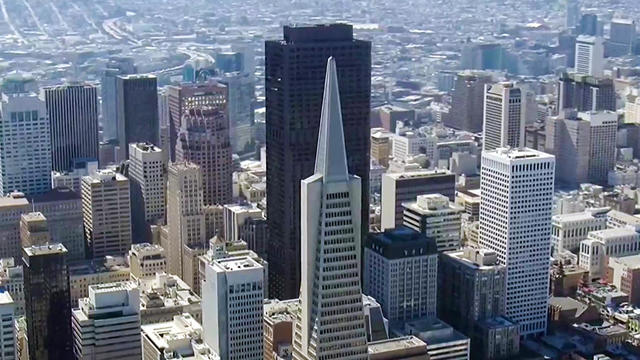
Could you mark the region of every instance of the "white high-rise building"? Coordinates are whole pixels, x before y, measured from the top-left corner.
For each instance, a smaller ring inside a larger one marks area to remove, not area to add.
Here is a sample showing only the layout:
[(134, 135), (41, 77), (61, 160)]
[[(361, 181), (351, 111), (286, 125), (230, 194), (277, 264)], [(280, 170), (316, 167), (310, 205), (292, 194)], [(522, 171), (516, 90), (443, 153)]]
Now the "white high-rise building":
[(579, 35), (576, 40), (575, 63), (575, 72), (579, 74), (592, 76), (595, 77), (603, 77), (604, 57), (604, 41), (602, 38), (598, 37), (583, 35)]
[(130, 185), (128, 179), (121, 174), (111, 170), (101, 170), (96, 173), (82, 178), (82, 197), (85, 237), (90, 256), (94, 258), (101, 258), (108, 255), (122, 256), (128, 252), (132, 244), (131, 220)]
[(485, 85), (484, 129), (483, 150), (493, 150), (500, 147), (519, 147), (524, 146), (525, 138), (525, 121), (523, 105), (523, 91), (513, 83), (509, 82), (503, 82), (497, 84)]
[(146, 222), (164, 221), (166, 201), (166, 182), (167, 182), (165, 157), (163, 150), (152, 144), (146, 143), (133, 143), (129, 145), (129, 158), (130, 162), (129, 173), (129, 177), (133, 184), (139, 185), (140, 194), (143, 201), (144, 218)]
[(193, 287), (192, 281), (183, 277), (184, 266), (186, 253), (186, 247), (204, 246), (206, 240), (205, 233), (205, 216), (203, 210), (203, 183), (201, 169), (197, 164), (178, 162), (169, 164), (167, 202), (167, 216), (168, 236), (161, 245), (167, 252), (167, 269), (169, 273), (182, 277), (189, 285)]
[(264, 268), (249, 256), (218, 259), (206, 264), (205, 279), (202, 283), (202, 304), (204, 337), (205, 343), (223, 359), (228, 360), (261, 360), (263, 356), (263, 315), (264, 287)]
[(15, 316), (15, 304), (9, 292), (2, 290), (4, 291), (0, 291), (0, 323), (1, 327), (0, 334), (0, 360), (13, 360), (16, 358), (15, 339), (15, 328), (14, 324)]
[(479, 246), (495, 251), (498, 255), (498, 261), (507, 267), (506, 302), (506, 316), (520, 324), (521, 335), (534, 335), (546, 332), (549, 280), (549, 265), (552, 207), (554, 184), (555, 158), (551, 155), (530, 149), (514, 149), (500, 148), (493, 151), (487, 151), (482, 153), (481, 180), (481, 193)]
[(34, 195), (44, 193), (51, 189), (51, 181), (52, 159), (50, 129), (45, 103), (34, 92), (1, 93), (0, 106), (0, 153), (0, 194), (6, 195), (14, 191), (19, 191), (28, 195)]
[(367, 359), (367, 333), (365, 328), (360, 279), (361, 219), (361, 179), (348, 173), (339, 93), (335, 60), (329, 57), (327, 68), (314, 175), (301, 181), (301, 267), (300, 306), (295, 325), (293, 343), (294, 347), (293, 358), (298, 360), (333, 359), (353, 360), (358, 359)]
[(72, 310), (73, 345), (74, 353), (77, 359), (104, 359), (137, 360), (141, 359), (141, 348), (140, 297), (139, 290), (134, 282), (120, 282), (100, 285), (93, 285), (89, 287), (89, 297), (78, 300), (78, 308)]

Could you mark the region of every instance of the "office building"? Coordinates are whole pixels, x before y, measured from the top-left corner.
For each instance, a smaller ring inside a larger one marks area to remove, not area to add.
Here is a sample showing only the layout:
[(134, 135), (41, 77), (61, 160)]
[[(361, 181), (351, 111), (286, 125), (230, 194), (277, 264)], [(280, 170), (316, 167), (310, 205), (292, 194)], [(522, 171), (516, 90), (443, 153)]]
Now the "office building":
[(256, 218), (248, 217), (244, 222), (239, 231), (240, 237), (247, 244), (247, 248), (257, 253), (257, 255), (266, 260), (268, 260), (268, 255), (267, 251), (268, 247), (268, 223), (265, 217)]
[(586, 13), (581, 16), (579, 28), (579, 34), (583, 35), (594, 36), (602, 36), (602, 32), (598, 20), (598, 15), (590, 13)]
[(573, 73), (564, 73), (560, 75), (557, 93), (557, 106), (559, 111), (566, 109), (574, 109), (578, 111), (601, 111), (605, 110), (616, 111), (616, 96), (614, 88), (613, 80), (608, 78), (598, 78), (586, 75)]
[(203, 331), (202, 327), (193, 317), (188, 314), (175, 315), (170, 321), (154, 324), (149, 324), (141, 326), (142, 336), (142, 358), (145, 360), (174, 360), (183, 359), (206, 360), (220, 360), (219, 356), (208, 346), (203, 342)]
[(0, 197), (0, 258), (9, 258), (20, 259), (22, 251), (20, 237), (20, 221), (22, 214), (28, 213), (32, 210), (29, 202), (22, 193), (13, 193), (8, 196)]
[[(301, 221), (301, 262), (300, 307), (294, 333), (294, 359), (323, 359), (327, 357), (346, 359), (367, 359), (366, 334), (360, 283), (361, 213), (362, 179), (349, 174), (337, 73), (336, 60), (330, 56), (327, 66), (323, 105), (317, 147), (314, 175), (301, 181), (301, 213), (304, 217)], [(333, 330), (331, 324), (339, 324), (340, 332)]]
[[(370, 138), (369, 121), (371, 97), (371, 43), (353, 38), (353, 26), (345, 24), (284, 27), (284, 39), (265, 42), (266, 71), (265, 75), (266, 103), (267, 191), (267, 218), (269, 230), (269, 258), (299, 259), (301, 254), (300, 243), (301, 233), (300, 226), (300, 181), (314, 174), (314, 164), (320, 123), (326, 62), (329, 57), (334, 57), (338, 68), (344, 131), (349, 135), (346, 141), (348, 172), (361, 177), (361, 235), (365, 234), (368, 228), (369, 198), (369, 146)], [(300, 262), (274, 262), (270, 268), (270, 296), (284, 299), (293, 298), (299, 296), (300, 276)], [(301, 70), (306, 76), (297, 76)]]
[(150, 241), (150, 224), (163, 224), (165, 219), (167, 172), (166, 156), (161, 149), (152, 144), (146, 143), (129, 144), (129, 161), (128, 176), (130, 180), (131, 191), (132, 227), (133, 236), (137, 242), (144, 241)]
[(23, 267), (20, 261), (17, 261), (12, 258), (0, 259), (0, 287), (4, 288), (11, 296), (14, 304), (14, 312), (16, 316), (24, 316), (25, 312), (24, 289), (24, 276)]
[(126, 160), (129, 156), (129, 143), (146, 143), (159, 144), (159, 129), (158, 106), (157, 81), (156, 77), (152, 75), (120, 75), (116, 77), (116, 113), (117, 137), (119, 149), (118, 154), (118, 160)]
[(381, 218), (382, 229), (391, 229), (401, 225), (403, 216), (403, 203), (415, 201), (418, 195), (439, 194), (446, 196), (449, 200), (454, 201), (455, 197), (455, 175), (446, 170), (420, 170), (401, 173), (386, 173), (382, 175)]
[(390, 105), (384, 105), (384, 106), (374, 109), (374, 111), (378, 110), (377, 111), (382, 128), (392, 133), (395, 133), (398, 122), (402, 121), (400, 122), (407, 124), (411, 124), (416, 118), (416, 111), (412, 109), (408, 109), (396, 106)]
[(629, 295), (629, 303), (634, 306), (638, 306), (640, 303), (640, 255), (629, 255), (631, 256), (609, 257), (606, 272), (606, 281), (614, 286), (621, 291)]
[(226, 85), (228, 90), (228, 99), (227, 106), (229, 129), (231, 147), (234, 153), (246, 153), (255, 150), (250, 147), (253, 140), (254, 106), (256, 81), (252, 73), (226, 72), (220, 80), (221, 83)]
[(434, 159), (437, 140), (434, 136), (421, 136), (411, 131), (410, 131), (400, 135), (393, 136), (392, 156), (394, 160), (404, 162), (411, 157), (416, 155), (423, 154), (430, 160)]
[(240, 240), (245, 240), (242, 233), (242, 228), (248, 219), (263, 219), (262, 210), (250, 204), (229, 204), (224, 206), (224, 239), (229, 242), (236, 242)]
[(50, 178), (52, 167), (51, 135), (45, 102), (32, 92), (17, 92), (15, 93), (2, 93), (0, 103), (0, 145), (2, 149), (0, 153), (0, 161), (3, 165), (0, 169), (0, 195), (7, 195), (16, 190), (28, 195), (34, 195), (44, 193), (51, 188)]
[(20, 233), (21, 247), (40, 246), (49, 244), (51, 241), (51, 237), (48, 228), (47, 220), (42, 213), (36, 212), (32, 212), (30, 213), (22, 214), (20, 220)]
[(499, 359), (509, 359), (518, 357), (520, 352), (520, 333), (518, 324), (504, 317), (496, 317), (479, 321), (473, 334), (471, 340), (471, 351), (476, 357), (484, 360)]
[(90, 175), (98, 171), (98, 160), (88, 159), (73, 159), (69, 171), (60, 172), (56, 171), (52, 171), (51, 176), (51, 188), (56, 189), (54, 188), (66, 187), (80, 194), (81, 192), (81, 187), (82, 177)]
[(48, 229), (52, 243), (62, 243), (68, 251), (67, 256), (67, 261), (79, 260), (85, 258), (85, 249), (83, 215), (82, 200), (79, 191), (75, 192), (68, 188), (55, 188), (45, 193), (32, 197), (30, 201), (32, 205), (32, 210), (42, 213), (47, 221)]
[(470, 360), (470, 339), (466, 336), (456, 330), (448, 324), (439, 319), (434, 317), (429, 318), (424, 318), (404, 323), (404, 326), (394, 329), (394, 335), (399, 336), (414, 336), (427, 344), (427, 351), (429, 355), (429, 359), (448, 360)]
[(474, 333), (474, 326), (480, 321), (505, 315), (506, 283), (506, 266), (498, 264), (498, 257), (495, 251), (467, 247), (455, 252), (449, 252), (442, 254), (438, 267), (438, 317), (462, 332), (470, 336)]
[(614, 170), (616, 153), (617, 114), (609, 111), (599, 112), (585, 112), (577, 113), (570, 111), (565, 111), (558, 117), (549, 117), (546, 123), (546, 152), (556, 156), (558, 166), (556, 174), (558, 181), (574, 186), (583, 183), (607, 184), (609, 170)]
[(198, 322), (202, 322), (202, 313), (201, 298), (194, 292), (192, 288), (183, 281), (178, 276), (162, 273), (156, 273), (154, 278), (150, 279), (139, 279), (138, 282), (141, 290), (140, 305), (141, 322), (143, 325), (161, 323), (169, 321), (178, 315), (188, 314)]
[(62, 244), (49, 245), (24, 248), (22, 261), (24, 272), (25, 313), (28, 326), (28, 353), (32, 359), (52, 360), (68, 358), (72, 352), (71, 307), (69, 293), (69, 277), (66, 265), (66, 250)]
[(377, 161), (381, 165), (386, 168), (389, 166), (389, 159), (391, 154), (392, 146), (392, 134), (380, 131), (372, 134), (371, 137), (371, 158)]
[(602, 230), (606, 228), (607, 217), (605, 215), (593, 210), (587, 210), (580, 212), (554, 215), (552, 218), (552, 229), (551, 234), (552, 256), (567, 251), (575, 253), (579, 252), (579, 246), (581, 241), (586, 239), (589, 232), (593, 231)]
[(461, 61), (461, 65), (462, 69), (489, 70), (503, 70), (506, 66), (506, 60), (505, 51), (500, 43), (488, 43), (476, 41), (465, 43), (462, 48)]
[(504, 82), (490, 85), (485, 85), (485, 91), (483, 143), (483, 150), (492, 150), (501, 147), (519, 147), (524, 146), (525, 136), (524, 132), (525, 126), (524, 95), (522, 89), (509, 82)]
[(117, 79), (118, 75), (127, 75), (137, 73), (137, 69), (132, 58), (120, 57), (111, 57), (108, 62), (101, 78), (101, 92), (102, 138), (105, 141), (118, 138), (117, 105), (119, 100), (117, 89)]
[(580, 243), (579, 260), (579, 267), (589, 271), (589, 279), (598, 279), (605, 276), (609, 257), (620, 257), (638, 254), (640, 251), (640, 235), (633, 227), (623, 227), (621, 228), (614, 228), (595, 231), (589, 233), (586, 240), (584, 240)]
[(364, 292), (379, 301), (385, 316), (390, 322), (414, 320), (424, 316), (435, 316), (437, 300), (437, 279), (438, 257), (435, 242), (417, 231), (404, 227), (400, 227), (396, 229), (389, 229), (382, 233), (370, 233), (365, 246), (364, 257), (363, 286)]
[(134, 280), (144, 280), (153, 279), (157, 273), (166, 273), (166, 258), (165, 251), (160, 245), (145, 243), (141, 243), (132, 245), (128, 259), (130, 267), (131, 279)]
[(578, 0), (566, 0), (565, 3), (566, 6), (565, 11), (565, 24), (567, 28), (572, 28), (578, 25), (580, 18), (581, 13), (580, 8), (580, 4)]
[(425, 360), (430, 358), (427, 350), (427, 344), (415, 336), (406, 336), (397, 338), (377, 341), (368, 343), (368, 352), (370, 360)]
[(167, 198), (167, 213), (168, 239), (160, 245), (167, 251), (167, 269), (170, 274), (177, 275), (185, 280), (193, 288), (193, 281), (184, 277), (184, 271), (187, 266), (185, 262), (186, 248), (191, 247), (204, 246), (206, 240), (205, 233), (205, 216), (203, 212), (203, 183), (201, 170), (199, 166), (192, 163), (170, 163), (169, 168)]
[(605, 47), (608, 47), (607, 55), (612, 56), (623, 56), (633, 54), (634, 48), (636, 41), (636, 25), (635, 20), (622, 18), (612, 18), (610, 25), (610, 35)]
[(131, 221), (130, 185), (128, 179), (122, 175), (112, 170), (99, 170), (98, 172), (82, 178), (82, 196), (85, 239), (89, 257), (100, 258), (108, 255), (121, 256), (127, 253), (132, 244)]
[(248, 257), (239, 257), (215, 260), (206, 265), (206, 276), (203, 282), (202, 293), (204, 342), (223, 359), (236, 359), (259, 360), (263, 358), (263, 330), (264, 270), (260, 264)]
[(73, 353), (77, 359), (110, 359), (137, 360), (141, 358), (140, 317), (140, 292), (134, 282), (121, 282), (98, 285), (89, 286), (89, 297), (78, 300), (78, 308), (72, 310), (71, 320), (73, 332)]
[(93, 159), (98, 160), (99, 135), (98, 130), (98, 103), (97, 88), (91, 84), (73, 83), (63, 85), (44, 88), (44, 96), (50, 127), (51, 136), (52, 170), (61, 172), (69, 170), (74, 159)]
[(5, 360), (12, 360), (16, 359), (16, 345), (14, 320), (16, 319), (15, 308), (15, 304), (10, 293), (3, 289), (0, 289), (0, 323), (2, 326), (0, 332), (0, 359)]
[(94, 285), (106, 284), (126, 281), (130, 280), (130, 269), (124, 257), (117, 257), (107, 256), (99, 259), (79, 260), (68, 262), (70, 293), (71, 304), (77, 304), (78, 300), (89, 296), (89, 286)]
[(182, 84), (179, 86), (168, 86), (166, 92), (167, 99), (169, 110), (168, 114), (169, 118), (168, 120), (171, 158), (172, 162), (176, 160), (175, 154), (178, 134), (182, 125), (182, 118), (184, 114), (193, 109), (200, 108), (225, 108), (227, 105), (227, 87), (212, 81), (193, 84)]
[[(552, 202), (554, 187), (555, 158), (551, 155), (530, 149), (509, 149), (502, 148), (492, 151), (482, 153), (480, 222), (479, 245), (497, 253), (498, 263), (507, 267), (506, 300), (506, 316), (519, 323), (521, 335), (540, 334), (546, 332), (549, 279), (549, 261), (551, 230)], [(509, 200), (505, 201), (507, 195)]]
[(424, 234), (427, 238), (435, 240), (438, 252), (457, 250), (461, 247), (461, 242), (462, 222), (461, 219), (465, 209), (451, 201), (445, 196), (438, 194), (432, 194), (430, 195), (418, 195), (416, 201), (404, 203), (403, 225), (414, 230)]
[(296, 312), (299, 307), (299, 299), (294, 299), (281, 301), (276, 299), (270, 299), (264, 301), (264, 312), (263, 316), (264, 326), (264, 360), (278, 360), (282, 359), (291, 360), (293, 329), (296, 317)]
[(493, 83), (491, 74), (479, 71), (464, 71), (457, 74), (455, 85), (452, 95), (452, 106), (450, 112), (450, 116), (444, 121), (444, 125), (452, 128), (476, 133), (482, 131), (483, 127), (483, 122), (485, 85)]
[(604, 40), (600, 37), (581, 35), (576, 38), (575, 70), (576, 74), (581, 75), (585, 75), (595, 77), (603, 77), (604, 57)]
[(233, 194), (232, 185), (232, 154), (229, 135), (229, 124), (225, 105), (216, 107), (201, 107), (187, 110), (182, 118), (182, 123), (179, 130), (176, 148), (176, 162), (190, 162), (199, 166), (202, 172), (203, 190), (203, 200), (205, 205), (223, 205), (231, 202)]

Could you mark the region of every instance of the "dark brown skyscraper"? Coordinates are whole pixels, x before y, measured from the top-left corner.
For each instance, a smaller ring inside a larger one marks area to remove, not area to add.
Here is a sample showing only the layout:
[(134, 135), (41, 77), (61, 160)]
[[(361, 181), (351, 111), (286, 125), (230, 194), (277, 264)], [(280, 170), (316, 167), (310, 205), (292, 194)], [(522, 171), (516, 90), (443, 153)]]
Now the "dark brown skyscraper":
[(25, 310), (28, 332), (29, 354), (32, 359), (46, 360), (61, 359), (70, 359), (72, 353), (71, 308), (68, 269), (66, 265), (67, 250), (60, 244), (43, 245), (23, 248)]
[(270, 297), (285, 299), (299, 297), (300, 273), (300, 181), (313, 175), (327, 59), (332, 56), (336, 60), (349, 172), (362, 178), (362, 234), (367, 235), (369, 211), (369, 120), (371, 89), (371, 43), (354, 39), (352, 26), (345, 24), (324, 25), (295, 27), (284, 26), (284, 40), (269, 41), (265, 42), (266, 68), (266, 107), (267, 183), (269, 244), (268, 248)]
[(465, 70), (457, 74), (454, 89), (452, 96), (452, 103), (450, 115), (444, 123), (445, 126), (460, 130), (472, 132), (481, 132), (483, 128), (484, 98), (484, 85), (492, 83), (492, 78), (490, 74), (486, 72)]

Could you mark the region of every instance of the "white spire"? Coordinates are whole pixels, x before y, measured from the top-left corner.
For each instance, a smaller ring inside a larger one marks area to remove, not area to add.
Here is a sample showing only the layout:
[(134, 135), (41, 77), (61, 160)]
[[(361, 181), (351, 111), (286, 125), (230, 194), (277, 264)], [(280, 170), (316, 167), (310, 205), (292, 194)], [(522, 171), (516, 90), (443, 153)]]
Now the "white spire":
[(348, 171), (344, 136), (339, 92), (335, 59), (330, 57), (327, 63), (321, 119), (316, 156), (315, 173), (323, 175), (324, 182), (343, 181), (348, 181)]

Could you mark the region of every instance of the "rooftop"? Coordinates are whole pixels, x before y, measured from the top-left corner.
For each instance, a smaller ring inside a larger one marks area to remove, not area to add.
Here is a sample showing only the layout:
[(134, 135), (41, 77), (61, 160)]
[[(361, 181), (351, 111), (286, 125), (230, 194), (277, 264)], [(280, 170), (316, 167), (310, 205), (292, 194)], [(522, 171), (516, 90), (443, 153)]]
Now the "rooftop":
[(394, 351), (421, 350), (427, 351), (427, 344), (418, 338), (414, 336), (407, 336), (398, 338), (382, 340), (368, 343), (368, 353), (371, 355), (394, 352)]
[(483, 152), (483, 157), (489, 157), (501, 159), (506, 159), (514, 161), (528, 159), (555, 159), (554, 156), (543, 152), (528, 148), (498, 148), (491, 151), (487, 151)]
[(62, 201), (73, 200), (78, 200), (81, 198), (79, 194), (75, 192), (71, 189), (67, 187), (57, 187), (43, 194), (34, 196), (30, 199), (34, 204), (46, 202)]
[(259, 268), (262, 266), (251, 258), (247, 256), (243, 257), (235, 257), (218, 259), (213, 262), (221, 266), (225, 271), (240, 271), (253, 268)]
[(52, 254), (63, 254), (67, 253), (67, 249), (61, 244), (57, 243), (55, 244), (51, 244), (39, 246), (24, 247), (24, 252), (29, 256), (51, 255)]

